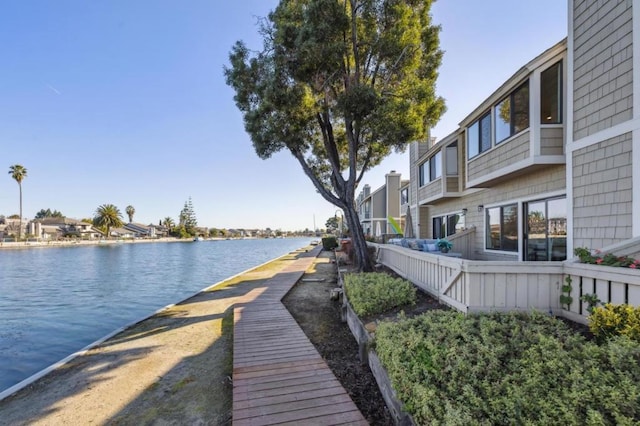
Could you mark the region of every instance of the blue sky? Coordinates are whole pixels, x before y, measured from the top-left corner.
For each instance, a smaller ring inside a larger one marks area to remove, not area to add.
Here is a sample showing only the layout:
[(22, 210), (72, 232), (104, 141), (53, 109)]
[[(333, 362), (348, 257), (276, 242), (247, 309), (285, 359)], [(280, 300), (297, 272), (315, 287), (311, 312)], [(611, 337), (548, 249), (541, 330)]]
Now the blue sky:
[[(200, 225), (223, 228), (266, 228), (292, 230), (324, 226), (326, 219), (335, 214), (336, 208), (322, 199), (289, 153), (281, 153), (265, 161), (256, 156), (222, 72), (231, 46), (239, 39), (256, 49), (262, 47), (255, 22), (278, 4), (271, 0), (216, 1), (120, 0), (79, 1), (22, 0), (0, 3), (0, 171), (4, 168), (4, 178), (0, 177), (0, 215), (18, 213), (18, 186), (7, 173), (11, 164), (21, 164), (29, 170), (23, 185), (23, 216), (31, 218), (42, 208), (58, 209), (68, 217), (91, 217), (99, 204), (112, 203), (123, 211), (128, 204), (136, 208), (135, 222), (156, 223), (167, 215), (175, 219), (190, 196)], [(448, 111), (431, 133), (440, 138), (452, 132), (463, 118), (523, 65), (567, 35), (567, 2), (559, 0), (492, 0), (481, 2), (469, 0), (439, 0), (432, 8), (434, 22), (442, 26), (441, 47), (445, 52), (437, 87), (438, 94), (446, 99)], [(394, 154), (362, 179), (375, 189), (384, 183), (384, 175), (394, 169), (409, 178), (408, 154)]]

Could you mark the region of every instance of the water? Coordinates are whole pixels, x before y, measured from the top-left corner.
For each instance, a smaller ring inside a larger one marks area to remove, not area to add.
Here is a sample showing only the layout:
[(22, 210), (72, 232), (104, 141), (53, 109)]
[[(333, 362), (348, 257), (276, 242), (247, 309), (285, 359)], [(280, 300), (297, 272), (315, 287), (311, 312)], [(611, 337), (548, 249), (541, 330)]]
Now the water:
[(309, 244), (309, 238), (289, 238), (285, 239), (230, 240), (181, 243), (117, 244), (76, 247), (0, 251), (0, 392), (73, 353), (118, 328), (144, 317), (169, 304), (183, 300), (198, 291), (231, 276)]

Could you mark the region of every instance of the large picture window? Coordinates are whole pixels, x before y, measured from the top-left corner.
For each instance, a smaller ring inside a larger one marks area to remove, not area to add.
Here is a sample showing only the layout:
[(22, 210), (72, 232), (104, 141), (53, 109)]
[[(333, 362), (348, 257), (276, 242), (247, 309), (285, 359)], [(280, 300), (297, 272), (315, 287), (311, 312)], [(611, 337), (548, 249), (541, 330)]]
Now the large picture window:
[(514, 91), (494, 108), (495, 122), (495, 126), (496, 144), (519, 132), (529, 127), (529, 84), (526, 82)]
[(482, 117), (467, 128), (467, 145), (468, 159), (471, 159), (483, 152), (488, 151), (491, 147), (491, 114), (487, 113)]
[(541, 124), (557, 124), (562, 123), (562, 63), (558, 62), (541, 73)]
[(486, 249), (518, 252), (518, 211), (517, 204), (486, 209)]

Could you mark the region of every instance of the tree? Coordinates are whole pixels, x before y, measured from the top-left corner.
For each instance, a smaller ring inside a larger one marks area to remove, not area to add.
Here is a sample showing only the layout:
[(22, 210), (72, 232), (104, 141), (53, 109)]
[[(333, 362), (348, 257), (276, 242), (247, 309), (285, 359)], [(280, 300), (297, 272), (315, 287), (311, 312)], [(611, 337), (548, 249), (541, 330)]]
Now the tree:
[(112, 227), (123, 227), (123, 217), (119, 209), (115, 205), (111, 204), (103, 204), (96, 209), (95, 214), (93, 220), (93, 224), (106, 230), (106, 234), (107, 240), (110, 235), (110, 231)]
[(21, 165), (17, 164), (10, 166), (9, 173), (14, 180), (18, 183), (19, 187), (19, 198), (20, 208), (19, 206), (20, 211), (19, 215), (20, 223), (18, 229), (18, 240), (21, 240), (22, 220), (23, 215), (22, 208), (22, 187), (21, 185), (24, 178), (27, 177), (27, 169)]
[(167, 227), (169, 232), (171, 232), (171, 231), (175, 225), (175, 224), (174, 220), (170, 217), (165, 217), (164, 221), (163, 222), (164, 226)]
[(373, 267), (354, 203), (355, 191), (365, 172), (378, 164), (393, 151), (402, 152), (411, 141), (427, 139), (429, 130), (444, 112), (444, 100), (435, 94), (435, 83), (442, 56), (439, 46), (439, 27), (432, 25), (430, 14), (431, 0), (283, 0), (259, 27), (265, 45), (261, 52), (253, 53), (239, 40), (230, 51), (230, 66), (224, 69), (227, 83), (235, 90), (235, 102), (243, 115), (245, 128), (259, 157), (265, 159), (282, 150), (289, 150), (322, 197), (342, 210), (352, 235), (356, 260), (360, 269), (370, 271)]
[(65, 217), (62, 213), (56, 210), (51, 211), (51, 209), (47, 208), (46, 210), (42, 209), (36, 213), (35, 218), (36, 219), (42, 219), (50, 217), (63, 218)]
[(179, 216), (179, 225), (181, 229), (183, 228), (186, 234), (193, 237), (196, 233), (197, 221), (192, 202), (191, 197), (189, 197), (185, 203), (183, 208)]
[(133, 220), (133, 217), (135, 213), (135, 209), (133, 206), (129, 205), (125, 208), (125, 211), (128, 216), (129, 222), (130, 224)]

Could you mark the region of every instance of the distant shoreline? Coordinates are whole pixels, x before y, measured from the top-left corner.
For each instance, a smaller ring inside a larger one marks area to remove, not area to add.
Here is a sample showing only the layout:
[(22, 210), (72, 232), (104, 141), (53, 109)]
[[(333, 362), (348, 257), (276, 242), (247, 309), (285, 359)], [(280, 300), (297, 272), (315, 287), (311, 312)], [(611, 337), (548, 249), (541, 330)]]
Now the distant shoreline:
[[(0, 242), (0, 250), (5, 249), (20, 249), (43, 248), (68, 247), (87, 246), (101, 245), (124, 244), (151, 243), (184, 242), (193, 242), (193, 239), (182, 239), (172, 237), (168, 238), (146, 239), (124, 239), (102, 240), (80, 240), (58, 241), (37, 241), (15, 242)], [(219, 240), (224, 240), (227, 238), (218, 237), (214, 238), (208, 238), (204, 241)]]

